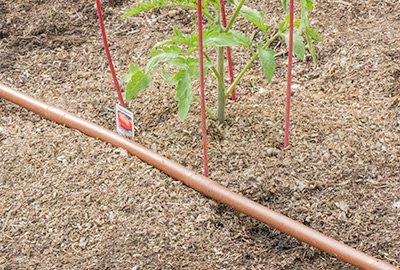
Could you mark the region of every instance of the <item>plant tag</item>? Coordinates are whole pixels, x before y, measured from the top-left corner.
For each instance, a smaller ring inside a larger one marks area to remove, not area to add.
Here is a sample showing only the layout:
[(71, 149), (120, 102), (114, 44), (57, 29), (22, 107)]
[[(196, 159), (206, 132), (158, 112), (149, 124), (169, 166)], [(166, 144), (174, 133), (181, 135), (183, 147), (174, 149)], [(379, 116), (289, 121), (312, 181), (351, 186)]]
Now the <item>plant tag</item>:
[(116, 116), (117, 132), (121, 135), (127, 137), (133, 137), (134, 135), (133, 114), (133, 113), (128, 110), (120, 105), (116, 103)]

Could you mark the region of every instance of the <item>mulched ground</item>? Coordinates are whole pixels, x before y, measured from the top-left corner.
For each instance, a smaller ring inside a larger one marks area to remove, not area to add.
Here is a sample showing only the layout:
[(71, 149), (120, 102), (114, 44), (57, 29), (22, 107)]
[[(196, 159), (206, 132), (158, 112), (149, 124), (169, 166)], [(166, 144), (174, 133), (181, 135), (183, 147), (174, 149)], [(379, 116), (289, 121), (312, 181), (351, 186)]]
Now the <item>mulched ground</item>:
[[(230, 102), (227, 109), (227, 125), (223, 127), (209, 119), (208, 124), (211, 178), (225, 186), (349, 245), (398, 266), (400, 262), (400, 53), (400, 1), (320, 0), (315, 6), (312, 23), (322, 34), (324, 42), (317, 45), (318, 65), (314, 66), (311, 61), (295, 61), (294, 70), (291, 125), (291, 146), (283, 151), (285, 80), (287, 55), (281, 41), (274, 44), (279, 55), (277, 71), (272, 83), (268, 86), (259, 63), (254, 64), (237, 89), (239, 98), (237, 103)], [(0, 98), (0, 269), (354, 269), (353, 267), (205, 197), (119, 149), (44, 119)], [(0, 81), (26, 93), (111, 129), (115, 128), (113, 111), (117, 99), (103, 49), (94, 1), (24, 0), (20, 1), (0, 1)], [(136, 134), (135, 141), (198, 172), (202, 172), (202, 158), (199, 107), (194, 104), (186, 122), (179, 122), (173, 88), (156, 79), (152, 86), (128, 105), (135, 115)], [(103, 0), (103, 10), (114, 62), (118, 74), (122, 75), (131, 62), (143, 65), (152, 46), (172, 33), (172, 24), (190, 33), (195, 13), (177, 9), (175, 16), (169, 16), (169, 10), (158, 10), (126, 19), (119, 17), (132, 6), (127, 0)], [(261, 8), (270, 22), (278, 22), (281, 14), (280, 1), (249, 1), (248, 6)], [(244, 51), (233, 49), (236, 74), (246, 63)], [(208, 81), (208, 102), (214, 101), (213, 84)], [(254, 28), (247, 26), (246, 31), (253, 34)], [(237, 27), (245, 26), (242, 19)]]

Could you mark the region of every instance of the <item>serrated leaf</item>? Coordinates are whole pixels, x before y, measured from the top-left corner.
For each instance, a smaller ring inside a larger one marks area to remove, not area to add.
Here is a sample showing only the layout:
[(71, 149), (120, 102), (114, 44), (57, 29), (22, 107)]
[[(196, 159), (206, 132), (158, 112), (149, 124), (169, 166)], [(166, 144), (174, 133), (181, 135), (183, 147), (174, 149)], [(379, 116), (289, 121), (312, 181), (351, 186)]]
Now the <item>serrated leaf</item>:
[(307, 7), (310, 12), (313, 8), (313, 2), (310, 0), (305, 0), (305, 4)]
[(268, 83), (270, 83), (272, 79), (275, 69), (275, 56), (276, 52), (274, 50), (270, 49), (265, 49), (259, 48), (259, 55), (265, 76), (267, 77)]
[(313, 29), (309, 27), (306, 27), (306, 35), (307, 35), (320, 42), (324, 41), (323, 40), (322, 37), (319, 36), (318, 31), (318, 30)]
[(178, 82), (176, 89), (176, 93), (175, 98), (179, 103), (178, 108), (178, 114), (181, 121), (184, 121), (188, 114), (190, 107), (191, 101), (193, 97), (191, 81), (190, 77), (187, 70), (181, 70), (174, 76), (173, 80), (174, 80)]
[(290, 12), (289, 11), (289, 6), (288, 8), (289, 0), (282, 0), (282, 3), (285, 14), (286, 13)]
[[(304, 38), (298, 33), (301, 32), (296, 29), (294, 32), (293, 37), (293, 51), (294, 53), (299, 59), (304, 60), (305, 53), (305, 49)], [(287, 46), (289, 46), (289, 30), (288, 30), (281, 34), (281, 35), (284, 39)]]
[(232, 33), (232, 37), (236, 39), (238, 43), (238, 44), (243, 45), (247, 47), (251, 47), (252, 43), (250, 36), (250, 35), (243, 33), (243, 32), (231, 29), (230, 29), (229, 33)]
[(162, 52), (161, 50), (153, 52), (153, 55), (150, 60), (146, 66), (145, 71), (145, 73), (149, 73), (158, 63), (168, 61), (178, 56), (183, 54), (183, 53), (182, 49), (177, 46), (173, 45), (168, 47), (163, 47)]
[[(287, 27), (289, 26), (290, 22), (290, 15), (288, 15), (285, 17), (285, 21), (284, 26)], [(294, 21), (294, 28), (299, 27), (301, 23), (301, 19), (298, 19)], [(281, 30), (282, 32), (282, 29)]]
[[(298, 19), (294, 21), (294, 28), (299, 27), (301, 23), (301, 19)], [(285, 18), (286, 24), (285, 22), (285, 26), (289, 26), (290, 22), (290, 15), (287, 15)]]
[(281, 22), (279, 27), (279, 31), (283, 32), (282, 31), (288, 26), (288, 21), (285, 20)]
[(158, 72), (168, 84), (172, 85), (176, 85), (177, 83), (178, 82), (174, 81), (169, 71), (167, 70), (156, 70), (156, 72)]
[(236, 47), (240, 46), (237, 40), (233, 37), (231, 33), (226, 33), (212, 32), (212, 33), (204, 35), (203, 40), (203, 46), (206, 47)]
[(305, 26), (310, 26), (309, 21), (309, 12), (312, 10), (313, 6), (313, 2), (310, 0), (301, 0), (301, 14), (302, 26), (301, 24), (302, 31), (305, 31)]
[(168, 37), (169, 39), (158, 42), (154, 45), (150, 54), (151, 57), (158, 46), (159, 47), (169, 44), (173, 43), (177, 44), (188, 45), (190, 48), (193, 44), (193, 37), (196, 35), (193, 35), (193, 33), (190, 35), (184, 35), (179, 29), (174, 26), (174, 30), (175, 36), (172, 36)]
[(186, 59), (183, 57), (175, 57), (168, 61), (169, 64), (179, 68), (185, 69), (187, 68)]
[(240, 14), (249, 21), (254, 24), (258, 27), (264, 32), (266, 31), (265, 20), (263, 13), (259, 12), (260, 11), (255, 10), (243, 5), (240, 11)]
[(162, 7), (166, 7), (167, 5), (167, 1), (165, 0), (153, 0), (155, 1), (150, 1), (143, 3), (138, 3), (137, 2), (136, 7), (133, 8), (128, 12), (122, 16), (123, 18), (126, 17), (138, 14), (139, 13), (149, 10)]
[(187, 4), (191, 5), (194, 8), (196, 8), (197, 1), (175, 0), (171, 0), (170, 2), (172, 3), (168, 3), (167, 0), (152, 0), (154, 1), (150, 1), (142, 3), (136, 3), (136, 6), (133, 8), (128, 12), (121, 17), (126, 17), (130, 16), (135, 15), (142, 12), (157, 8), (167, 7), (174, 6), (174, 7), (178, 6), (187, 7)]
[(133, 75), (138, 71), (140, 70), (139, 66), (138, 66), (135, 64), (131, 64), (128, 70), (125, 75), (122, 76), (122, 80), (126, 83), (128, 83), (131, 79), (132, 75)]
[(126, 89), (126, 101), (130, 101), (133, 97), (137, 97), (139, 92), (143, 91), (151, 84), (152, 80), (151, 76), (147, 74), (146, 74), (139, 70), (134, 74), (131, 77), (131, 81), (127, 84)]
[(181, 32), (175, 25), (173, 29), (174, 29), (175, 36), (178, 37), (183, 38), (184, 36), (182, 32)]
[[(209, 26), (207, 30), (203, 30), (203, 45), (205, 48), (208, 47), (236, 47), (240, 46), (239, 42), (238, 41), (233, 35), (231, 32), (225, 33), (221, 33), (221, 27), (219, 26)], [(189, 41), (189, 45), (192, 49), (198, 47), (198, 36), (194, 31), (188, 39)], [(188, 55), (189, 54), (193, 51), (188, 51)]]
[[(199, 61), (198, 57), (197, 59), (188, 58), (186, 62), (188, 66), (187, 70), (189, 74), (190, 78), (195, 79), (200, 79), (200, 72)], [(210, 67), (214, 65), (213, 63), (205, 60), (203, 62), (204, 73), (204, 77), (208, 76), (207, 75), (207, 72)]]
[(198, 51), (198, 48), (194, 47), (190, 48), (189, 48), (186, 54), (186, 55), (190, 56), (193, 52)]
[(310, 36), (308, 35), (306, 35), (307, 42), (308, 46), (308, 49), (312, 57), (314, 64), (316, 63), (316, 54), (314, 45)]
[(150, 53), (149, 57), (151, 57), (154, 53), (156, 49), (156, 48), (172, 43), (174, 43), (174, 41), (170, 40), (163, 40), (161, 41), (156, 43), (153, 47), (151, 52)]

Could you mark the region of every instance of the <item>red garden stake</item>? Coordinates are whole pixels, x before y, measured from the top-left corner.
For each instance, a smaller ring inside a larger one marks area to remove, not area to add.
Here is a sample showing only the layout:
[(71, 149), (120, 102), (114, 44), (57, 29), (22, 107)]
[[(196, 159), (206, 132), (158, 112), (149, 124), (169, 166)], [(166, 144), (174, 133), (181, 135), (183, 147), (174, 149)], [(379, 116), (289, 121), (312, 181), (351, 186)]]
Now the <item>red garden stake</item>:
[[(229, 72), (231, 80), (231, 85), (234, 81), (233, 66), (231, 54), (231, 48), (229, 47), (227, 47), (227, 56), (228, 60)], [(223, 27), (226, 27), (227, 25), (225, 10), (224, 5), (224, 0), (220, 0), (221, 12)], [(234, 88), (231, 94), (231, 99), (235, 101), (236, 101), (235, 89)]]
[(290, 109), (291, 87), (292, 66), (293, 50), (293, 29), (294, 13), (293, 0), (290, 0), (290, 11), (289, 34), (289, 44), (288, 71), (287, 82), (286, 105), (285, 126), (285, 131), (284, 148), (286, 148), (289, 144), (289, 131)]
[(203, 29), (202, 22), (202, 1), (198, 0), (197, 5), (198, 9), (198, 29), (199, 41), (198, 39), (199, 47), (199, 63), (200, 83), (201, 105), (201, 120), (202, 130), (203, 152), (204, 175), (207, 177), (209, 176), (208, 162), (207, 143), (206, 117), (205, 102), (204, 78), (203, 47), (203, 38), (202, 33)]
[(120, 103), (121, 106), (125, 107), (125, 105), (121, 92), (116, 75), (114, 68), (109, 50), (105, 29), (103, 21), (103, 18), (101, 8), (100, 0), (96, 0), (97, 11), (98, 13), (100, 26), (101, 28), (102, 35), (104, 46), (106, 52), (109, 65), (110, 69), (118, 96)]

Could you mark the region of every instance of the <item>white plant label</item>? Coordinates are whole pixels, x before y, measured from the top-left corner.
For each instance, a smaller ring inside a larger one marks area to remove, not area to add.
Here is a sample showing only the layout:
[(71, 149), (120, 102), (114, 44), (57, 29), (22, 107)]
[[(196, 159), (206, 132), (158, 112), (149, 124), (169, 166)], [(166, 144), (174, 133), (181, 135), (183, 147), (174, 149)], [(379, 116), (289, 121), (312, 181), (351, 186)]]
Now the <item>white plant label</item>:
[(120, 105), (116, 103), (116, 118), (117, 132), (121, 135), (127, 137), (132, 137), (135, 135), (134, 134), (133, 113), (128, 110)]

